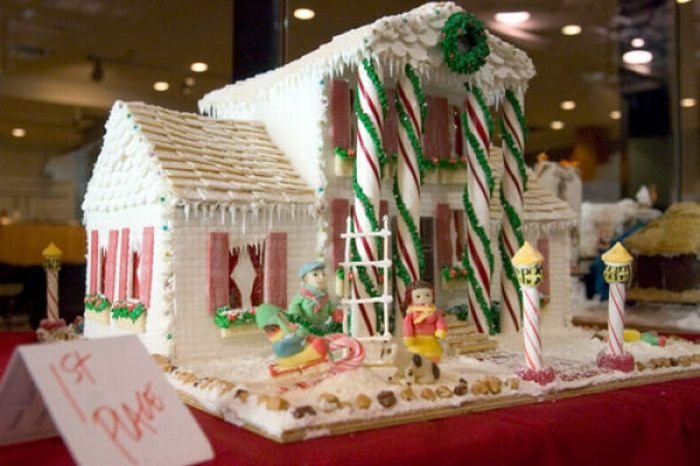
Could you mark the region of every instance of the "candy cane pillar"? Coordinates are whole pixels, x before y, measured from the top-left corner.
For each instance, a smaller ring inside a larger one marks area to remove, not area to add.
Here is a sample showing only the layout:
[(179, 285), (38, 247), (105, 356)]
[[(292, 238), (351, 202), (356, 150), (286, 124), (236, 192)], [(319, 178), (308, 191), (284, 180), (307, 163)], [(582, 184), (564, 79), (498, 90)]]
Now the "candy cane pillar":
[(47, 320), (51, 322), (55, 322), (59, 320), (59, 309), (58, 305), (59, 301), (58, 288), (58, 276), (61, 264), (62, 251), (52, 242), (42, 251), (43, 260), (43, 264), (46, 274), (46, 279), (47, 285), (46, 289), (47, 305)]
[(399, 118), (398, 135), (398, 155), (396, 175), (394, 181), (393, 192), (397, 208), (397, 231), (394, 250), (398, 259), (395, 265), (397, 273), (397, 300), (402, 310), (407, 286), (421, 278), (425, 267), (425, 263), (419, 229), (420, 215), (421, 175), (420, 161), (423, 157), (422, 148), (420, 143), (424, 125), (425, 111), (425, 101), (421, 91), (419, 79), (410, 65), (406, 65), (404, 73), (400, 76), (397, 84), (396, 107)]
[(501, 125), (501, 133), (503, 141), (503, 159), (504, 167), (501, 188), (501, 202), (503, 209), (503, 215), (499, 243), (502, 267), (501, 278), (501, 307), (500, 324), (502, 333), (508, 333), (519, 332), (521, 325), (521, 305), (519, 293), (519, 284), (512, 266), (510, 259), (525, 241), (522, 230), (522, 220), (524, 204), (524, 192), (526, 188), (526, 175), (524, 159), (524, 146), (526, 134), (526, 127), (522, 107), (521, 98), (512, 91), (508, 89), (503, 102)]
[(519, 374), (522, 379), (536, 382), (543, 385), (553, 381), (555, 377), (553, 369), (544, 366), (541, 353), (541, 341), (539, 319), (540, 312), (539, 305), (539, 293), (537, 289), (543, 278), (542, 262), (545, 258), (526, 241), (511, 260), (521, 287), (523, 306), (523, 323), (524, 351), (526, 366)]
[[(354, 199), (353, 228), (357, 234), (379, 231), (380, 227), (378, 216), (380, 207), (381, 185), (381, 163), (384, 157), (381, 138), (386, 110), (386, 97), (377, 68), (370, 59), (365, 59), (358, 67), (355, 111), (357, 118), (357, 133), (356, 162), (353, 180)], [(376, 267), (367, 265), (353, 268), (352, 294), (355, 299), (365, 299), (378, 296), (378, 275)], [(376, 313), (372, 303), (358, 303), (352, 306), (351, 331), (352, 336), (373, 336), (376, 331)], [(371, 237), (356, 238), (353, 247), (353, 256), (363, 262), (368, 263), (378, 261), (378, 241)]]
[(479, 333), (489, 333), (490, 328), (489, 321), (492, 312), (491, 305), (491, 280), (494, 264), (489, 233), (490, 225), (490, 203), (493, 186), (493, 181), (488, 159), (493, 124), (488, 107), (479, 88), (473, 85), (468, 87), (462, 124), (467, 140), (467, 181), (463, 201), (468, 222), (467, 235), (467, 246), (464, 251), (462, 261), (467, 272), (468, 284), (468, 303), (470, 317)]
[(618, 241), (609, 251), (602, 255), (602, 259), (605, 264), (604, 278), (609, 285), (608, 318), (608, 343), (607, 348), (598, 354), (597, 363), (599, 367), (627, 372), (631, 372), (634, 368), (634, 359), (632, 355), (624, 351), (623, 345), (624, 341), (625, 284), (629, 280), (630, 276), (632, 257)]

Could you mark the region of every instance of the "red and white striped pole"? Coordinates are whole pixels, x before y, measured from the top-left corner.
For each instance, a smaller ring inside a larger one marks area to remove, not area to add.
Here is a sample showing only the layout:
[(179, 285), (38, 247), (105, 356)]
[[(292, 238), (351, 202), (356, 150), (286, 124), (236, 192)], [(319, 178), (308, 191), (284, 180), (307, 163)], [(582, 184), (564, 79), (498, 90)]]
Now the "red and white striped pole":
[(46, 274), (46, 279), (47, 285), (46, 289), (47, 297), (47, 320), (51, 322), (55, 322), (59, 320), (59, 309), (58, 305), (59, 301), (58, 288), (58, 275), (61, 264), (62, 251), (52, 242), (42, 251), (43, 260), (43, 264)]
[(598, 354), (597, 363), (598, 367), (626, 372), (631, 372), (634, 368), (634, 359), (632, 355), (625, 352), (623, 347), (624, 339), (625, 285), (630, 277), (632, 257), (618, 241), (609, 251), (602, 255), (602, 259), (605, 264), (604, 277), (609, 286), (608, 321), (608, 343), (607, 348)]
[(523, 305), (523, 321), (524, 351), (526, 366), (519, 374), (523, 380), (534, 381), (542, 385), (552, 382), (555, 377), (553, 368), (544, 366), (541, 353), (542, 349), (539, 320), (540, 309), (539, 304), (539, 292), (537, 288), (543, 278), (543, 256), (526, 241), (511, 259), (521, 289)]

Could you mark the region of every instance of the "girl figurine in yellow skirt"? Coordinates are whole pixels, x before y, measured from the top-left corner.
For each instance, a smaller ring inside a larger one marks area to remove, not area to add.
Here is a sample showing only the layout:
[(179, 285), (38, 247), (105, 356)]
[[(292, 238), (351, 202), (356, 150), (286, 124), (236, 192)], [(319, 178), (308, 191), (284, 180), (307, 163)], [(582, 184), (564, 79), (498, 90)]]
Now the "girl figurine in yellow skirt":
[(442, 310), (438, 310), (434, 304), (434, 289), (430, 283), (423, 281), (417, 281), (410, 284), (406, 292), (406, 309), (403, 327), (404, 337), (404, 342), (409, 352), (419, 354), (437, 363), (441, 360), (442, 350), (439, 340), (446, 338), (447, 327)]

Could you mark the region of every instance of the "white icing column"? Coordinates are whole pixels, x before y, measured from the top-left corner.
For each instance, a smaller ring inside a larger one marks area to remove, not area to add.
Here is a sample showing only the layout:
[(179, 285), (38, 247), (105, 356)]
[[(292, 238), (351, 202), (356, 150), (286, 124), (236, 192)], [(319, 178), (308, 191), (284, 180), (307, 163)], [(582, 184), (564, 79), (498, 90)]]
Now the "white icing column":
[[(356, 166), (353, 187), (354, 194), (353, 229), (359, 234), (380, 230), (379, 216), (381, 189), (381, 171), (382, 135), (384, 120), (385, 97), (379, 67), (370, 59), (365, 59), (358, 65), (357, 86), (357, 97), (360, 107), (355, 109), (357, 120)], [(378, 245), (374, 237), (356, 238), (354, 246), (360, 261), (365, 265), (353, 267), (352, 294), (354, 299), (367, 300), (378, 296), (379, 277), (376, 267), (367, 265), (378, 260)], [(376, 313), (373, 303), (361, 302), (353, 305), (351, 321), (351, 336), (374, 336), (376, 331)]]
[(503, 216), (499, 242), (502, 263), (500, 324), (502, 333), (509, 333), (518, 332), (521, 327), (521, 299), (519, 295), (519, 285), (510, 260), (524, 242), (522, 227), (523, 223), (524, 197), (524, 192), (526, 188), (526, 176), (524, 160), (524, 148), (526, 133), (521, 96), (508, 89), (502, 106), (501, 131), (503, 142), (503, 168), (501, 205), (503, 206)]
[(397, 235), (395, 241), (399, 263), (395, 264), (397, 290), (396, 294), (399, 308), (402, 308), (407, 286), (421, 278), (423, 254), (419, 228), (420, 220), (421, 173), (419, 160), (423, 157), (421, 145), (421, 137), (423, 130), (423, 111), (421, 107), (422, 98), (419, 81), (409, 64), (405, 66), (405, 72), (400, 74), (397, 86), (397, 97), (399, 121), (398, 130), (398, 153), (397, 168), (394, 189), (394, 196), (397, 207)]

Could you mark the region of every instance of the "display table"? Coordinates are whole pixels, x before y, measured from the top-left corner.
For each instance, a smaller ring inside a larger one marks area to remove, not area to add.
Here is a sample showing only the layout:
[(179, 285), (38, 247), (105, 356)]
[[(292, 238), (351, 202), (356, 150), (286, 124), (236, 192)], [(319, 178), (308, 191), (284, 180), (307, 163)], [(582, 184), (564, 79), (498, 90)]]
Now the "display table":
[[(617, 465), (622, 466), (697, 465), (700, 458), (700, 377), (532, 405), (528, 405), (419, 423), (283, 445), (265, 439), (196, 410), (192, 412), (213, 445), (217, 457), (211, 464), (233, 465), (280, 464), (414, 465), (422, 464), (525, 465)], [(0, 465), (56, 465), (73, 464), (67, 449), (59, 438), (45, 440), (0, 448)], [(4, 370), (15, 345), (35, 341), (32, 333), (0, 333), (0, 370)]]

